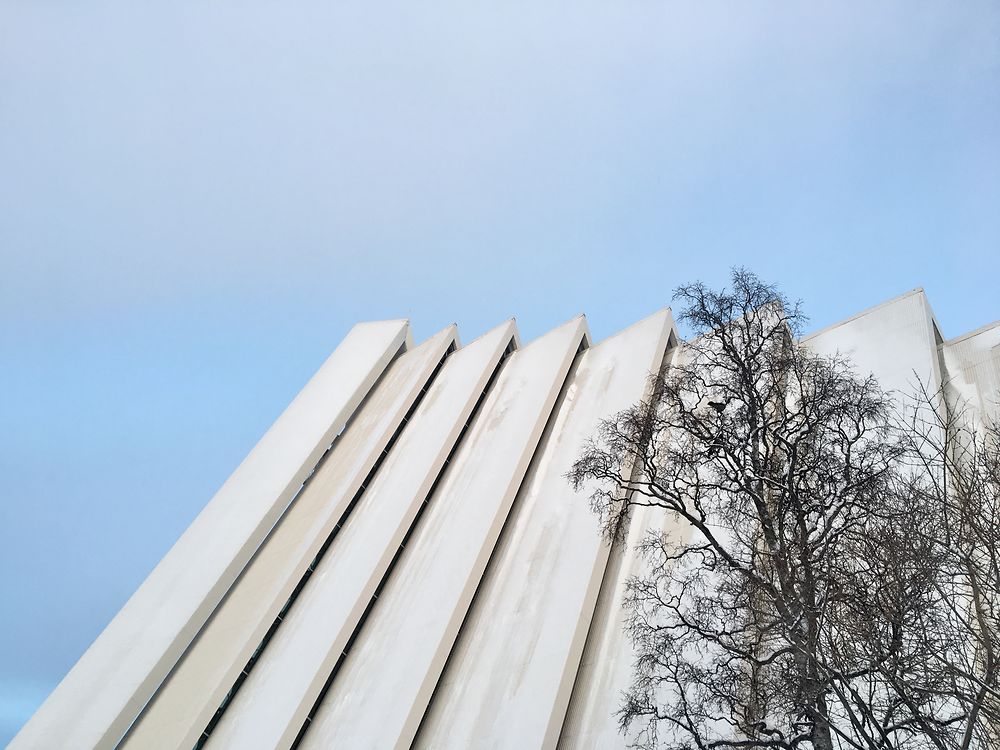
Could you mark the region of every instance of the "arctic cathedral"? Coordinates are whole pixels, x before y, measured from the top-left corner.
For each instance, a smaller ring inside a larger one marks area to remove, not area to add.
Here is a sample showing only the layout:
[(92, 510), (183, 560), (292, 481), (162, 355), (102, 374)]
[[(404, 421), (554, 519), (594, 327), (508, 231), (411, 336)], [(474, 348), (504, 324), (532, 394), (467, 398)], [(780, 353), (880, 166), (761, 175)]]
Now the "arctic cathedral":
[[(601, 420), (642, 399), (651, 373), (669, 365), (681, 345), (669, 310), (663, 310), (600, 342), (592, 342), (581, 316), (525, 345), (511, 320), (463, 346), (453, 325), (415, 346), (405, 320), (357, 324), (13, 741), (12, 748), (236, 749), (273, 748), (612, 748), (624, 746), (613, 715), (631, 672), (630, 644), (622, 632), (623, 582), (643, 564), (633, 547), (641, 533), (667, 522), (653, 510), (633, 515), (628, 539), (609, 547), (585, 498), (564, 477)], [(922, 291), (918, 289), (803, 339), (818, 352), (850, 354), (861, 372), (874, 372), (888, 389), (904, 389), (917, 378), (945, 386), (948, 397), (994, 415), (1000, 392), (1000, 323), (944, 341)]]

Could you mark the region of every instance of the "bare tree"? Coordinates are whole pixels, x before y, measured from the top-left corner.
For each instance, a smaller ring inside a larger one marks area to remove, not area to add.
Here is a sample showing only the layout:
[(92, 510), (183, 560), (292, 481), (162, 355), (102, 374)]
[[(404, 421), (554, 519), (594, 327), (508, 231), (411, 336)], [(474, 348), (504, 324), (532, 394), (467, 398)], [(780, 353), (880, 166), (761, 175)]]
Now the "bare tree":
[(934, 549), (941, 566), (935, 587), (942, 610), (937, 632), (926, 636), (947, 647), (933, 650), (931, 664), (948, 682), (948, 689), (965, 714), (958, 747), (1000, 748), (1000, 426), (961, 401), (945, 399), (945, 387), (933, 390), (922, 383), (904, 410), (900, 430), (907, 443), (907, 454), (912, 470), (905, 473), (902, 493), (924, 507), (928, 519), (914, 533)]
[(569, 474), (576, 487), (593, 487), (592, 502), (609, 536), (620, 534), (633, 506), (658, 506), (679, 520), (679, 534), (651, 534), (644, 546), (651, 573), (629, 581), (628, 629), (636, 650), (635, 678), (618, 714), (623, 730), (630, 730), (640, 746), (707, 750), (717, 748), (956, 748), (970, 711), (932, 657), (935, 649), (953, 647), (942, 611), (944, 548), (919, 531), (937, 514), (932, 496), (915, 494), (900, 468), (912, 445), (899, 439), (893, 401), (872, 378), (858, 378), (844, 358), (817, 356), (796, 343), (804, 318), (799, 308), (748, 271), (736, 269), (729, 289), (713, 291), (698, 283), (680, 287), (674, 295), (683, 307), (678, 318), (696, 334), (667, 371), (656, 378), (651, 398), (607, 421)]

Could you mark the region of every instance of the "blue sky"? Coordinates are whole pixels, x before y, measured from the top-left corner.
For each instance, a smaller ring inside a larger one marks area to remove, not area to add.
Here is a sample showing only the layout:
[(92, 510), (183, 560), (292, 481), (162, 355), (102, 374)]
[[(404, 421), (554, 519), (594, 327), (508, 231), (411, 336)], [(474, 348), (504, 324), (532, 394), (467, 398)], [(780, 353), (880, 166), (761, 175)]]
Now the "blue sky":
[(1000, 317), (1000, 5), (994, 2), (681, 3), (667, 2), (552, 3), (194, 2), (149, 3), (0, 1), (0, 598), (0, 741), (7, 740), (67, 671), (351, 325), (358, 320), (410, 316), (418, 339), (454, 321), (466, 341), (514, 314), (526, 341), (583, 310), (598, 339), (667, 304), (675, 285), (695, 279), (721, 284), (733, 264), (745, 264), (804, 302), (817, 328), (919, 285), (926, 289), (947, 338)]

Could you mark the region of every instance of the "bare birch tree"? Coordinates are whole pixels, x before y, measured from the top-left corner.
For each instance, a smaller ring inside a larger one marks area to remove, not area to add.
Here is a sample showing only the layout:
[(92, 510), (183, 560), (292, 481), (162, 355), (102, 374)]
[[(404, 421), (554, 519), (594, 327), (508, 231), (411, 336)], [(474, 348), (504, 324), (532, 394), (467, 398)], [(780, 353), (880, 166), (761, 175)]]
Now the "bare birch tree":
[(939, 503), (932, 492), (913, 493), (915, 478), (900, 471), (914, 444), (900, 438), (894, 403), (873, 378), (859, 378), (844, 358), (817, 356), (796, 343), (804, 316), (773, 288), (745, 270), (733, 271), (731, 288), (715, 292), (698, 283), (680, 287), (674, 297), (683, 305), (678, 318), (696, 334), (667, 371), (656, 378), (650, 399), (608, 420), (569, 474), (576, 487), (596, 487), (591, 499), (609, 537), (621, 533), (634, 506), (656, 506), (677, 518), (679, 533), (650, 535), (643, 547), (651, 572), (628, 583), (628, 628), (637, 656), (634, 679), (618, 717), (640, 746), (706, 750), (718, 748), (939, 748), (959, 747), (972, 709), (954, 690), (955, 679), (934, 658), (954, 645), (942, 581), (949, 549), (924, 532), (940, 518)]
[(1000, 748), (1000, 426), (959, 399), (946, 400), (944, 387), (933, 390), (922, 384), (903, 412), (900, 431), (907, 442), (907, 454), (912, 470), (905, 473), (901, 492), (925, 508), (928, 518), (915, 532), (925, 544), (932, 545), (941, 564), (935, 588), (941, 611), (938, 633), (927, 633), (927, 639), (950, 646), (933, 650), (930, 665), (941, 674), (954, 701), (965, 710), (957, 747)]

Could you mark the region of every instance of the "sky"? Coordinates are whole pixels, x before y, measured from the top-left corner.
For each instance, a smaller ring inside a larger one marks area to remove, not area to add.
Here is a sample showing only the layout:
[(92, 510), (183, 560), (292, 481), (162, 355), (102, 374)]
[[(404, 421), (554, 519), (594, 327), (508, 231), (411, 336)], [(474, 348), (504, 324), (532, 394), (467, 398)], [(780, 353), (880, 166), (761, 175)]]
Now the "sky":
[(583, 311), (597, 340), (668, 304), (676, 285), (698, 279), (720, 286), (733, 265), (745, 265), (804, 303), (815, 329), (922, 285), (948, 338), (1000, 318), (1000, 6), (994, 0), (779, 3), (655, 2), (291, 2), (176, 0), (169, 3), (0, 0), (0, 602), (0, 743), (7, 742), (89, 645), (309, 377), (357, 320), (408, 317), (418, 340), (455, 321), (465, 342), (514, 314), (525, 342)]

